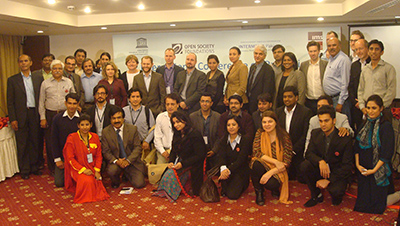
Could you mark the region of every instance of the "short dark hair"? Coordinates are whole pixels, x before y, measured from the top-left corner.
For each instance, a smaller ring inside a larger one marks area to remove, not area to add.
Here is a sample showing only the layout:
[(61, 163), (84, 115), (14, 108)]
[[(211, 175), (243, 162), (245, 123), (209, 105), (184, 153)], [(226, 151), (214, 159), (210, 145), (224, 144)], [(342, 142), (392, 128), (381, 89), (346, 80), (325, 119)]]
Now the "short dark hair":
[(103, 55), (104, 57), (104, 55), (108, 57), (111, 62), (111, 57), (110, 53), (106, 52), (103, 52), (100, 56), (101, 59)]
[(234, 99), (238, 100), (241, 105), (243, 102), (243, 100), (241, 96), (237, 94), (235, 94), (231, 96), (228, 98), (229, 103), (232, 99)]
[(68, 93), (65, 97), (65, 101), (68, 101), (69, 98), (73, 99), (77, 101), (79, 104), (79, 98), (78, 94), (74, 93)]
[(68, 59), (73, 60), (76, 62), (76, 61), (75, 57), (70, 55), (71, 56), (68, 56), (66, 57), (64, 62), (66, 63)]
[(180, 97), (175, 93), (171, 93), (167, 95), (166, 96), (164, 101), (165, 103), (167, 98), (177, 101), (175, 102), (178, 103), (180, 102)]
[(364, 34), (359, 30), (355, 30), (351, 33), (350, 37), (352, 35), (356, 35), (360, 36), (360, 39), (365, 39)]
[(185, 126), (183, 129), (184, 134), (188, 134), (186, 133), (192, 128), (192, 124), (188, 115), (183, 112), (179, 111), (174, 111), (176, 112), (173, 112), (170, 118), (170, 120), (174, 134), (180, 134), (181, 132), (182, 131), (177, 131), (175, 127), (174, 128), (173, 118), (175, 118), (179, 121), (181, 122), (185, 122)]
[(325, 106), (321, 106), (317, 111), (317, 113), (318, 117), (319, 115), (328, 114), (330, 115), (332, 119), (335, 119), (336, 115), (336, 113), (335, 109), (331, 106), (323, 105)]
[(137, 88), (132, 88), (130, 89), (129, 89), (127, 94), (128, 98), (129, 99), (132, 93), (135, 92), (139, 92), (140, 98), (144, 98), (143, 97), (141, 90)]
[(115, 114), (120, 112), (122, 113), (122, 117), (125, 118), (125, 114), (124, 110), (120, 107), (116, 105), (114, 105), (110, 108), (109, 115), (110, 120), (111, 118), (111, 117), (115, 115)]
[(337, 33), (334, 31), (330, 31), (326, 33), (328, 34), (326, 35), (335, 34), (333, 35), (337, 38), (339, 38)]
[(79, 124), (83, 121), (89, 121), (89, 123), (92, 123), (92, 119), (91, 119), (90, 115), (89, 115), (85, 113), (83, 113), (78, 119), (78, 124)]
[(93, 96), (95, 96), (95, 95), (100, 88), (106, 89), (105, 90), (106, 94), (108, 95), (108, 89), (104, 86), (106, 85), (100, 84), (96, 85), (93, 89)]
[(315, 41), (310, 41), (309, 43), (308, 41), (307, 47), (306, 47), (308, 51), (309, 47), (313, 46), (317, 46), (318, 50), (320, 50), (320, 43)]
[(220, 62), (217, 56), (213, 54), (209, 55), (207, 58), (207, 63), (210, 59), (214, 59), (219, 65)]
[(299, 94), (298, 89), (294, 86), (286, 86), (283, 90), (283, 94), (286, 92), (292, 92), (295, 96), (299, 96)]
[(272, 96), (268, 93), (263, 93), (259, 95), (258, 94), (257, 101), (267, 102), (272, 103), (273, 101)]
[(80, 48), (76, 50), (74, 54), (74, 56), (75, 58), (78, 52), (83, 52), (85, 56), (85, 59), (87, 57), (87, 53), (84, 49)]
[(372, 44), (376, 44), (380, 46), (382, 52), (383, 50), (384, 52), (384, 46), (382, 42), (376, 39), (371, 40), (368, 44), (368, 47), (369, 49)]
[(55, 56), (54, 55), (50, 53), (47, 53), (42, 56), (42, 60), (43, 62), (44, 58), (49, 57), (51, 57), (53, 61), (54, 59), (55, 61)]
[(241, 55), (241, 51), (238, 47), (234, 46), (230, 48), (230, 50), (234, 49), (239, 53), (237, 54)]
[(209, 98), (213, 99), (212, 94), (208, 92), (203, 92), (201, 96), (211, 97)]
[(272, 52), (273, 52), (277, 50), (277, 49), (281, 49), (284, 53), (285, 51), (285, 47), (283, 45), (279, 44), (278, 44), (274, 46), (273, 45)]
[(329, 105), (333, 105), (333, 101), (331, 97), (328, 95), (324, 95), (326, 94), (322, 95), (317, 99), (317, 103), (321, 100), (327, 100)]
[[(286, 56), (290, 58), (293, 62), (293, 69), (294, 71), (298, 69), (298, 62), (296, 57), (294, 53), (290, 52), (285, 52), (282, 58), (282, 62)], [(282, 71), (286, 70), (285, 69), (283, 65), (283, 62), (281, 65)]]
[(93, 60), (89, 58), (85, 58), (85, 59), (82, 64), (83, 65), (87, 62), (91, 62), (93, 69), (94, 69), (96, 65), (94, 64)]

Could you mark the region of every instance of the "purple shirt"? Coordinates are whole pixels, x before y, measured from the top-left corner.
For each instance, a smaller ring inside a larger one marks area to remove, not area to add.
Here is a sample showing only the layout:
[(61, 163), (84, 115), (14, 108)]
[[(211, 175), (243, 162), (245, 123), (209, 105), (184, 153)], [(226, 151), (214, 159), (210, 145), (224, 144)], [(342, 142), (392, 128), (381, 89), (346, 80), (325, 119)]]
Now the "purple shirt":
[(167, 68), (167, 66), (165, 66), (164, 79), (166, 88), (167, 87), (169, 87), (170, 93), (172, 93), (174, 89), (174, 64), (170, 67), (172, 68)]

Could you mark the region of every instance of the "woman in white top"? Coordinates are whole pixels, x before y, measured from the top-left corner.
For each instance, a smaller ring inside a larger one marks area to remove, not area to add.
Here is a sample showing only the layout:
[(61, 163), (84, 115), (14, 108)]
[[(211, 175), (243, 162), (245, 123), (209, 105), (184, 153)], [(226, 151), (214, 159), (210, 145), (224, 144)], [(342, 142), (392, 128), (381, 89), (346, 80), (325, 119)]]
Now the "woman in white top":
[(128, 71), (126, 71), (120, 75), (120, 79), (123, 81), (126, 91), (128, 91), (133, 85), (133, 80), (134, 76), (140, 73), (140, 70), (137, 68), (139, 64), (138, 58), (134, 55), (128, 55), (126, 58), (125, 63), (128, 68)]

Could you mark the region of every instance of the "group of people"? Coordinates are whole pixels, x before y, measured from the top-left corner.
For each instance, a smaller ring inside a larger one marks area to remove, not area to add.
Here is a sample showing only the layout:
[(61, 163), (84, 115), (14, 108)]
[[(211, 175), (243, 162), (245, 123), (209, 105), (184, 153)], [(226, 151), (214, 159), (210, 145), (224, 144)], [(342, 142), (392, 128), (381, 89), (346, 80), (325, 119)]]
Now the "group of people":
[(333, 205), (339, 205), (352, 178), (354, 168), (358, 176), (358, 195), (355, 211), (382, 213), (389, 202), (396, 200), (391, 177), (391, 160), (394, 150), (394, 133), (391, 125), (389, 108), (396, 94), (396, 73), (393, 66), (381, 59), (384, 49), (383, 43), (377, 40), (366, 41), (360, 31), (352, 32), (350, 39), (351, 52), (350, 57), (341, 51), (341, 43), (333, 30), (327, 34), (327, 50), (321, 53), (319, 42), (311, 41), (306, 46), (311, 59), (299, 64), (294, 53), (285, 51), (284, 45), (275, 45), (272, 50), (275, 61), (270, 65), (265, 62), (267, 50), (263, 44), (254, 48), (254, 63), (249, 68), (240, 60), (241, 50), (233, 46), (229, 51), (230, 66), (226, 75), (218, 69), (219, 60), (216, 55), (208, 56), (207, 61), (210, 71), (206, 74), (196, 68), (197, 56), (191, 52), (185, 58), (185, 69), (175, 64), (175, 52), (171, 47), (165, 50), (165, 64), (152, 71), (153, 58), (149, 56), (141, 57), (139, 70), (139, 59), (134, 55), (126, 56), (127, 71), (121, 74), (108, 52), (101, 53), (99, 62), (101, 66), (98, 71), (84, 49), (78, 49), (73, 56), (66, 57), (65, 64), (49, 53), (42, 57), (42, 69), (31, 73), (32, 58), (23, 54), (17, 59), (22, 72), (8, 78), (7, 94), (8, 110), (12, 128), (16, 131), (19, 167), (22, 179), (28, 179), (30, 173), (39, 175), (44, 163), (43, 152), (43, 133), (46, 143), (47, 165), (55, 180), (55, 185), (75, 193), (74, 202), (90, 202), (109, 198), (102, 182), (102, 174), (111, 178), (111, 188), (119, 188), (122, 176), (138, 189), (146, 185), (147, 168), (142, 159), (142, 152), (148, 153), (154, 146), (156, 150), (156, 164), (167, 164), (154, 195), (176, 200), (182, 192), (199, 196), (205, 171), (217, 169), (222, 188), (221, 195), (237, 200), (248, 187), (251, 180), (255, 190), (257, 205), (265, 205), (265, 188), (282, 203), (290, 204), (289, 180), (297, 180), (308, 185), (312, 197), (303, 206), (312, 207), (323, 201), (322, 189), (327, 189), (331, 196)]

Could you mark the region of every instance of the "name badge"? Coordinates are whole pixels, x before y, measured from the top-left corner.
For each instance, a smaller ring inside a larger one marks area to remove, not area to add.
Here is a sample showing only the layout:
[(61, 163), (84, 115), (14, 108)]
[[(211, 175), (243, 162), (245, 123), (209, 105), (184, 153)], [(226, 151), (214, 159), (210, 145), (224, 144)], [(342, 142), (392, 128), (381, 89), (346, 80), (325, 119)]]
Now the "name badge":
[(110, 104), (115, 105), (115, 99), (110, 99), (109, 102)]
[(169, 85), (167, 88), (166, 86), (166, 94), (170, 94), (171, 92)]
[(208, 144), (208, 137), (207, 136), (203, 136), (204, 141), (207, 146)]
[(90, 154), (87, 154), (88, 163), (92, 163), (93, 161), (93, 157), (92, 153), (88, 153)]

